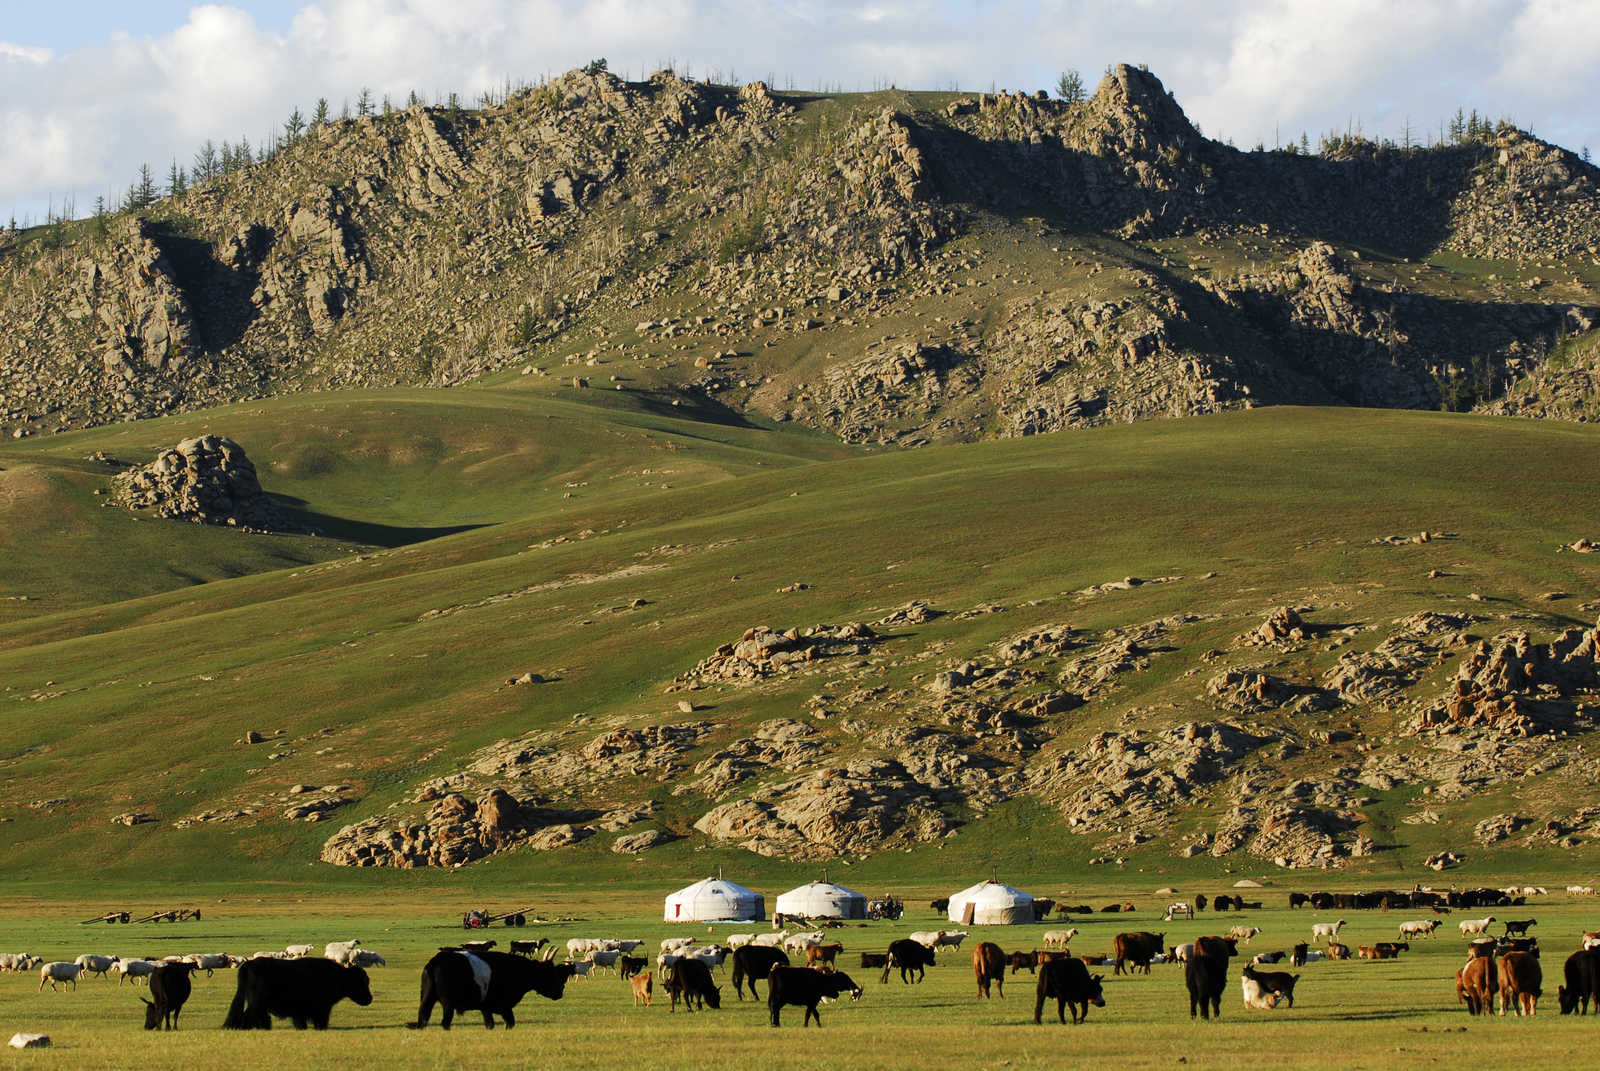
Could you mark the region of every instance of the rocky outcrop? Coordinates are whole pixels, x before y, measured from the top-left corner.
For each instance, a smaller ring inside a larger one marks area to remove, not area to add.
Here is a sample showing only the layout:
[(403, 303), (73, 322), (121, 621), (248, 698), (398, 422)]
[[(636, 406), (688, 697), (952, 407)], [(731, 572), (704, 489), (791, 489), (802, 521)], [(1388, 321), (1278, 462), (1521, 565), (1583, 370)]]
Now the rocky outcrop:
[(862, 854), (934, 840), (954, 828), (954, 823), (940, 811), (927, 789), (915, 781), (899, 763), (888, 759), (862, 759), (839, 768), (823, 769), (801, 779), (767, 787), (759, 798), (736, 801), (716, 807), (696, 820), (695, 829), (715, 840), (731, 842), (762, 855), (794, 859), (825, 859)]
[(1440, 731), (1481, 728), (1524, 737), (1568, 728), (1581, 711), (1578, 698), (1592, 696), (1600, 689), (1600, 626), (1586, 630), (1569, 629), (1549, 644), (1535, 644), (1525, 632), (1513, 632), (1479, 644), (1462, 660), (1448, 694), (1421, 712), (1410, 725), (1413, 732)]
[(323, 844), (320, 857), (325, 862), (340, 866), (412, 868), (434, 866), (459, 866), (512, 846), (545, 851), (575, 843), (594, 834), (593, 828), (579, 824), (595, 816), (593, 812), (575, 813), (544, 809), (518, 799), (503, 789), (493, 787), (475, 801), (453, 791), (437, 798), (425, 820), (396, 824), (391, 819), (373, 818), (343, 827)]
[(159, 455), (152, 463), (115, 477), (111, 502), (133, 511), (149, 511), (158, 517), (265, 531), (284, 531), (293, 528), (284, 513), (262, 489), (257, 478), (256, 469), (239, 444), (225, 437), (209, 435), (186, 440)]
[(791, 673), (807, 664), (838, 656), (866, 654), (880, 638), (865, 624), (852, 623), (842, 626), (820, 624), (804, 630), (796, 628), (779, 631), (760, 625), (747, 630), (738, 641), (720, 646), (711, 656), (677, 679), (678, 684), (724, 682), (752, 682), (780, 674)]

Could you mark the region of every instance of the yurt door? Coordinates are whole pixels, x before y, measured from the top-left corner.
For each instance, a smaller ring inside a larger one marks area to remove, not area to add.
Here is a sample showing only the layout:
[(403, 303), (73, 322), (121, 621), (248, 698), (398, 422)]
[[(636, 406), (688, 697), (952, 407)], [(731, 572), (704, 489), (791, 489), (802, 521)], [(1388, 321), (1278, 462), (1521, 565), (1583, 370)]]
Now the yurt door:
[(976, 904), (975, 900), (970, 900), (964, 905), (962, 913), (961, 924), (966, 925), (972, 925), (974, 920)]

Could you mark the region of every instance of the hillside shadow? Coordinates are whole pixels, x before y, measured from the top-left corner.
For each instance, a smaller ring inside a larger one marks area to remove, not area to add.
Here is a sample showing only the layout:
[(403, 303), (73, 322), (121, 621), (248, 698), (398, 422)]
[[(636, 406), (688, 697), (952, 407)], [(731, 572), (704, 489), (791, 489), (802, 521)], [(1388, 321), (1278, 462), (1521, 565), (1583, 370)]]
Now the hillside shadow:
[(288, 520), (293, 531), (388, 549), (409, 545), (485, 527), (485, 523), (444, 526), (396, 526), (335, 516), (307, 509), (304, 500), (272, 493), (271, 497)]
[(218, 257), (216, 247), (201, 238), (184, 233), (170, 222), (146, 222), (144, 232), (157, 246), (170, 265), (176, 283), (184, 293), (194, 314), (194, 324), (208, 350), (221, 350), (239, 342), (259, 315), (259, 310), (249, 298), (259, 279), (258, 265), (273, 243), (271, 230), (260, 225), (251, 226), (243, 234), (243, 255), (236, 266), (225, 265)]

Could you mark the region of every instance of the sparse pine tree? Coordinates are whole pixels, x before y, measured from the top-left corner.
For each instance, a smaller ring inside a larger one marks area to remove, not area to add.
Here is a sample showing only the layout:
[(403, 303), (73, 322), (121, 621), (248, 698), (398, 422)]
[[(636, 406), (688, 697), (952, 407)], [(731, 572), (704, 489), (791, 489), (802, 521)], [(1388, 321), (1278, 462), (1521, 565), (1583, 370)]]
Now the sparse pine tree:
[(595, 75), (601, 73), (606, 72), (608, 68), (608, 61), (603, 57), (598, 57), (585, 64), (582, 70), (586, 75)]
[(1075, 105), (1080, 103), (1084, 100), (1085, 94), (1082, 77), (1076, 69), (1068, 69), (1061, 74), (1058, 80), (1057, 91), (1058, 97), (1066, 103)]
[(329, 106), (326, 98), (319, 98), (315, 107), (311, 123), (314, 128), (319, 128), (326, 125), (329, 121)]
[(1301, 136), (1299, 145), (1301, 155), (1308, 156), (1311, 154), (1311, 149), (1308, 134), (1304, 129)]
[(291, 114), (284, 123), (284, 146), (291, 146), (297, 141), (306, 128), (306, 122), (299, 108), (295, 107)]
[(458, 93), (452, 92), (448, 95), (447, 104), (447, 111), (450, 121), (454, 123), (459, 121), (461, 116), (461, 107)]
[(351, 117), (351, 106), (347, 97), (342, 102), (342, 106), (340, 116), (341, 121), (348, 121)]
[(247, 168), (254, 163), (251, 146), (248, 139), (242, 136), (235, 150), (236, 166), (240, 169)]
[(233, 146), (225, 140), (221, 146), (218, 163), (219, 174), (229, 175), (237, 171), (237, 155)]
[(181, 197), (187, 192), (187, 177), (184, 169), (180, 167), (174, 157), (169, 168), (168, 189), (169, 195), (173, 197)]
[(1590, 149), (1586, 144), (1582, 148), (1581, 156), (1583, 161), (1587, 164), (1592, 163)]
[(358, 95), (357, 106), (357, 114), (361, 117), (370, 117), (373, 113), (373, 99), (372, 92), (368, 87), (363, 87)]
[(1467, 123), (1464, 111), (1459, 108), (1449, 122), (1448, 135), (1450, 143), (1461, 144), (1467, 139)]
[(130, 189), (130, 208), (135, 211), (150, 207), (158, 200), (159, 196), (149, 164), (142, 164), (135, 182)]
[(419, 107), (425, 103), (416, 90), (411, 90), (408, 97), (407, 105), (407, 109)]
[(209, 138), (194, 155), (192, 174), (195, 185), (201, 185), (214, 179), (220, 173), (220, 165), (217, 148)]

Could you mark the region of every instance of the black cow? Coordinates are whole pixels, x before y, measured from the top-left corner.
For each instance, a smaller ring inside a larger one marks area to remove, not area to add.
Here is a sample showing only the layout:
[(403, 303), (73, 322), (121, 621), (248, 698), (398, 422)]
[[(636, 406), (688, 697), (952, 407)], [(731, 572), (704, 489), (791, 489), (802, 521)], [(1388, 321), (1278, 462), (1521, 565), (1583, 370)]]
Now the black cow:
[(673, 964), (664, 984), (671, 1001), (671, 1010), (675, 1011), (678, 1001), (682, 1000), (687, 1011), (694, 1011), (697, 1004), (702, 1010), (707, 1003), (713, 1009), (720, 1009), (720, 988), (714, 985), (710, 969), (706, 964), (696, 959), (685, 957)]
[(1293, 946), (1291, 957), (1291, 966), (1301, 967), (1305, 966), (1307, 962), (1309, 948), (1307, 943), (1300, 943)]
[(903, 983), (909, 983), (909, 972), (913, 970), (917, 972), (917, 983), (923, 981), (926, 967), (935, 965), (936, 960), (934, 950), (914, 940), (908, 938), (892, 941), (889, 946), (889, 960), (884, 968), (880, 983), (887, 983), (891, 969), (899, 968)]
[(1090, 975), (1085, 965), (1078, 959), (1057, 959), (1042, 963), (1036, 987), (1035, 1024), (1041, 1024), (1043, 1007), (1047, 999), (1056, 999), (1058, 1006), (1058, 1021), (1065, 1023), (1065, 1009), (1070, 1005), (1074, 1025), (1086, 1020), (1089, 1005), (1105, 1007), (1101, 975)]
[(1293, 909), (1310, 904), (1310, 897), (1306, 894), (1298, 892), (1290, 892), (1288, 895), (1288, 905), (1290, 909)]
[(935, 912), (939, 914), (944, 914), (948, 912), (949, 902), (949, 898), (940, 898), (930, 901), (930, 908)]
[(780, 948), (764, 946), (743, 945), (732, 953), (732, 980), (738, 1000), (743, 1000), (743, 985), (748, 982), (753, 999), (760, 999), (755, 984), (757, 979), (767, 977), (774, 966), (788, 966), (790, 962), (788, 955)]
[(780, 1026), (780, 1011), (783, 1005), (805, 1006), (806, 1010), (803, 1026), (808, 1025), (813, 1018), (820, 1028), (819, 1003), (837, 998), (848, 991), (853, 1001), (861, 999), (862, 991), (849, 976), (839, 971), (823, 972), (801, 967), (774, 966), (769, 974), (769, 992), (768, 1003), (771, 1026)]
[(161, 1028), (176, 1030), (179, 1013), (192, 992), (191, 975), (196, 968), (193, 963), (163, 963), (150, 974), (148, 982), (154, 1001), (140, 998), (146, 1005), (145, 1029), (150, 1030)]
[(307, 958), (292, 960), (257, 958), (246, 962), (238, 970), (237, 990), (223, 1024), (223, 1029), (270, 1029), (272, 1017), (292, 1019), (296, 1029), (305, 1029), (308, 1022), (317, 1030), (327, 1029), (332, 1007), (346, 997), (359, 1006), (368, 1006), (373, 1002), (367, 972), (360, 967), (342, 965), (326, 958)]
[[(507, 1029), (515, 1027), (514, 1008), (530, 990), (552, 1000), (562, 999), (565, 984), (574, 971), (570, 964), (557, 965), (511, 953), (440, 951), (423, 967), (419, 1009), (416, 1021), (409, 1025), (415, 1029), (426, 1028), (436, 1003), (442, 1007), (441, 1027), (448, 1031), (457, 1012), (480, 1010), (487, 1029), (493, 1029), (495, 1013), (500, 1015)], [(474, 966), (472, 959), (478, 960), (483, 967)]]
[(1231, 909), (1235, 903), (1235, 899), (1227, 894), (1219, 894), (1212, 901), (1214, 911), (1226, 911)]
[(1185, 981), (1190, 994), (1191, 1020), (1197, 1011), (1202, 1019), (1209, 1019), (1212, 1012), (1220, 1018), (1221, 997), (1227, 982), (1227, 957), (1215, 954), (1201, 954), (1198, 947), (1187, 963), (1185, 973)]
[(1205, 894), (1197, 894), (1194, 899), (1194, 905), (1196, 910), (1203, 910), (1206, 908), (1208, 901)]
[(1561, 1014), (1566, 1015), (1575, 1013), (1586, 1015), (1591, 1000), (1595, 1001), (1597, 1012), (1600, 1012), (1600, 952), (1583, 948), (1568, 957), (1564, 965), (1564, 975), (1565, 985), (1558, 987), (1558, 1001)]
[(645, 970), (648, 960), (643, 957), (630, 957), (623, 955), (618, 958), (617, 965), (619, 977), (623, 979), (632, 978)]

